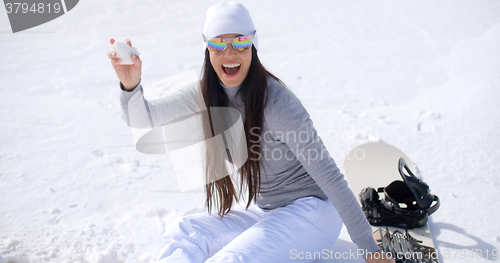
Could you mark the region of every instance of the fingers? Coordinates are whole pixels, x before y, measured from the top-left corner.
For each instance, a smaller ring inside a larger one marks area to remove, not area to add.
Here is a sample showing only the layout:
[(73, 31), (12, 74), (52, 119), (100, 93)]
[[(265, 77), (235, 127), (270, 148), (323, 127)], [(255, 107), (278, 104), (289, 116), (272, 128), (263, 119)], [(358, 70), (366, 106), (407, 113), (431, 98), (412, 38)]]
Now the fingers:
[(118, 63), (122, 60), (116, 57), (116, 53), (112, 51), (109, 51), (107, 54), (108, 58), (112, 59), (112, 61), (116, 61)]
[(139, 57), (139, 56), (132, 54), (131, 56), (132, 62), (133, 60), (134, 66), (135, 66), (140, 68), (142, 64), (142, 62)]
[[(128, 39), (125, 40), (125, 41), (128, 45), (132, 46), (132, 44), (130, 40)], [(114, 39), (110, 39), (110, 44), (114, 44), (115, 40)]]
[[(116, 53), (112, 51), (108, 51), (107, 54), (108, 58), (109, 58), (115, 63), (120, 63), (121, 61), (122, 60), (116, 57)], [(135, 65), (140, 66), (142, 63), (139, 56), (133, 54), (132, 53), (131, 58)]]
[(116, 53), (112, 51), (108, 51), (110, 52), (107, 52), (107, 57), (111, 59), (111, 63), (114, 69), (115, 68), (118, 66), (120, 66), (120, 64), (117, 64), (121, 62), (121, 59), (120, 59), (116, 57)]
[[(121, 66), (121, 64), (119, 64), (122, 60), (116, 57), (116, 53), (112, 51), (108, 51), (107, 54), (107, 55), (109, 59), (110, 57), (112, 66), (116, 69), (117, 66)], [(131, 57), (132, 61), (134, 62), (134, 66), (141, 68), (142, 62), (138, 56), (132, 54)], [(130, 46), (132, 46), (131, 40), (127, 39), (124, 41)], [(112, 44), (116, 42), (115, 41), (114, 39), (110, 39), (110, 43)]]
[[(116, 57), (116, 53), (112, 51), (108, 51), (107, 54), (108, 58), (112, 59), (111, 60), (112, 66), (115, 67), (116, 67), (118, 63), (120, 63), (121, 60), (117, 58)], [(114, 44), (115, 40), (114, 39), (110, 39), (110, 44)]]
[(119, 64), (121, 61), (121, 59), (111, 59), (111, 63), (113, 67), (113, 68), (118, 69), (116, 68), (121, 66), (123, 65)]

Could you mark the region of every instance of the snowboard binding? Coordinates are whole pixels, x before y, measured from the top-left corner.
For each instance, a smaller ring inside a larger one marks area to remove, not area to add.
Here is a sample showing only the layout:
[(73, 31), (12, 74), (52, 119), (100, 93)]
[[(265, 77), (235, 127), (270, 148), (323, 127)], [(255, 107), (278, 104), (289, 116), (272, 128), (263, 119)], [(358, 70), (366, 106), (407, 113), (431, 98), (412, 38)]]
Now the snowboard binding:
[(421, 245), (422, 241), (416, 239), (406, 230), (404, 233), (398, 230), (391, 233), (388, 228), (385, 229), (379, 228), (374, 234), (375, 239), (381, 250), (391, 255), (397, 263), (439, 263), (436, 252), (434, 248)]
[[(396, 180), (385, 187), (381, 187), (376, 190), (370, 187), (365, 188), (360, 192), (360, 197), (362, 208), (369, 223), (374, 226), (392, 226), (407, 229), (424, 226), (427, 222), (427, 217), (433, 213), (439, 208), (440, 204), (438, 197), (430, 193), (429, 186), (414, 175), (409, 168), (404, 158), (400, 158), (398, 164), (398, 169), (403, 181)], [(385, 199), (381, 199), (379, 195), (383, 191)]]

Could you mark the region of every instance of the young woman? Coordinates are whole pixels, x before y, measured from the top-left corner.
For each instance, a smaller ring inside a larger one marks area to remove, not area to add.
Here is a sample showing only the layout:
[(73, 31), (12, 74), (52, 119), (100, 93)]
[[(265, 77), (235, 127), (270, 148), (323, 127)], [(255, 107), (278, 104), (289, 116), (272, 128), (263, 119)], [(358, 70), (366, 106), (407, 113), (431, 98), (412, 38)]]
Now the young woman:
[[(115, 53), (109, 51), (108, 56), (120, 80), (122, 108), (128, 124), (137, 127), (154, 127), (205, 108), (209, 111), (213, 107), (231, 107), (241, 112), (247, 149), (248, 160), (238, 169), (241, 184), (236, 186), (228, 175), (206, 183), (206, 202), (209, 213), (214, 206), (218, 208), (218, 215), (203, 213), (189, 215), (179, 219), (169, 226), (162, 239), (164, 243), (158, 262), (309, 262), (319, 258), (333, 258), (334, 252), (329, 250), (336, 240), (344, 223), (352, 239), (362, 251), (367, 262), (395, 262), (380, 251), (372, 236), (370, 227), (354, 196), (335, 163), (326, 150), (322, 141), (317, 134), (309, 115), (299, 100), (280, 80), (265, 69), (259, 60), (256, 31), (248, 10), (243, 5), (236, 3), (222, 3), (209, 8), (203, 32), (206, 47), (204, 64), (201, 81), (171, 96), (149, 101), (144, 99), (140, 82), (142, 62), (139, 57), (132, 55), (133, 65), (120, 65)], [(206, 167), (212, 167), (218, 158), (213, 147), (207, 144)], [(247, 204), (244, 208), (232, 202), (241, 197), (244, 188), (248, 196)], [(203, 126), (206, 139), (215, 133), (209, 126)], [(206, 176), (213, 179), (213, 169), (205, 169)]]

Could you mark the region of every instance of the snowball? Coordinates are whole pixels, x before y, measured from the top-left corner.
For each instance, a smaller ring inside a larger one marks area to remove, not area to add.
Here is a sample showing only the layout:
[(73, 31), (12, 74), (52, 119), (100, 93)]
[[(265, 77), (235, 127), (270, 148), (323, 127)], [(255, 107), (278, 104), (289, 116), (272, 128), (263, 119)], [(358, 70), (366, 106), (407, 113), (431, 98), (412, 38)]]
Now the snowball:
[(121, 59), (121, 62), (117, 64), (125, 65), (129, 65), (133, 64), (133, 62), (130, 55), (134, 54), (138, 56), (140, 56), (140, 54), (135, 47), (130, 46), (125, 42), (121, 42), (115, 41), (115, 43), (111, 45), (111, 50), (116, 53), (116, 57)]

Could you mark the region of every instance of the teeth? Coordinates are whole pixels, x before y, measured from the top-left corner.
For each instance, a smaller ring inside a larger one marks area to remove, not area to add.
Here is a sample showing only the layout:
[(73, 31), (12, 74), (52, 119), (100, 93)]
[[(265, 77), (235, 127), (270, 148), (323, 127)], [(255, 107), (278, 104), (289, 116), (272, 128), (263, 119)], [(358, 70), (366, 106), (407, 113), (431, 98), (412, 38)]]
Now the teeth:
[(236, 64), (224, 64), (221, 66), (228, 68), (240, 67), (239, 66), (241, 65), (238, 63), (234, 63)]

